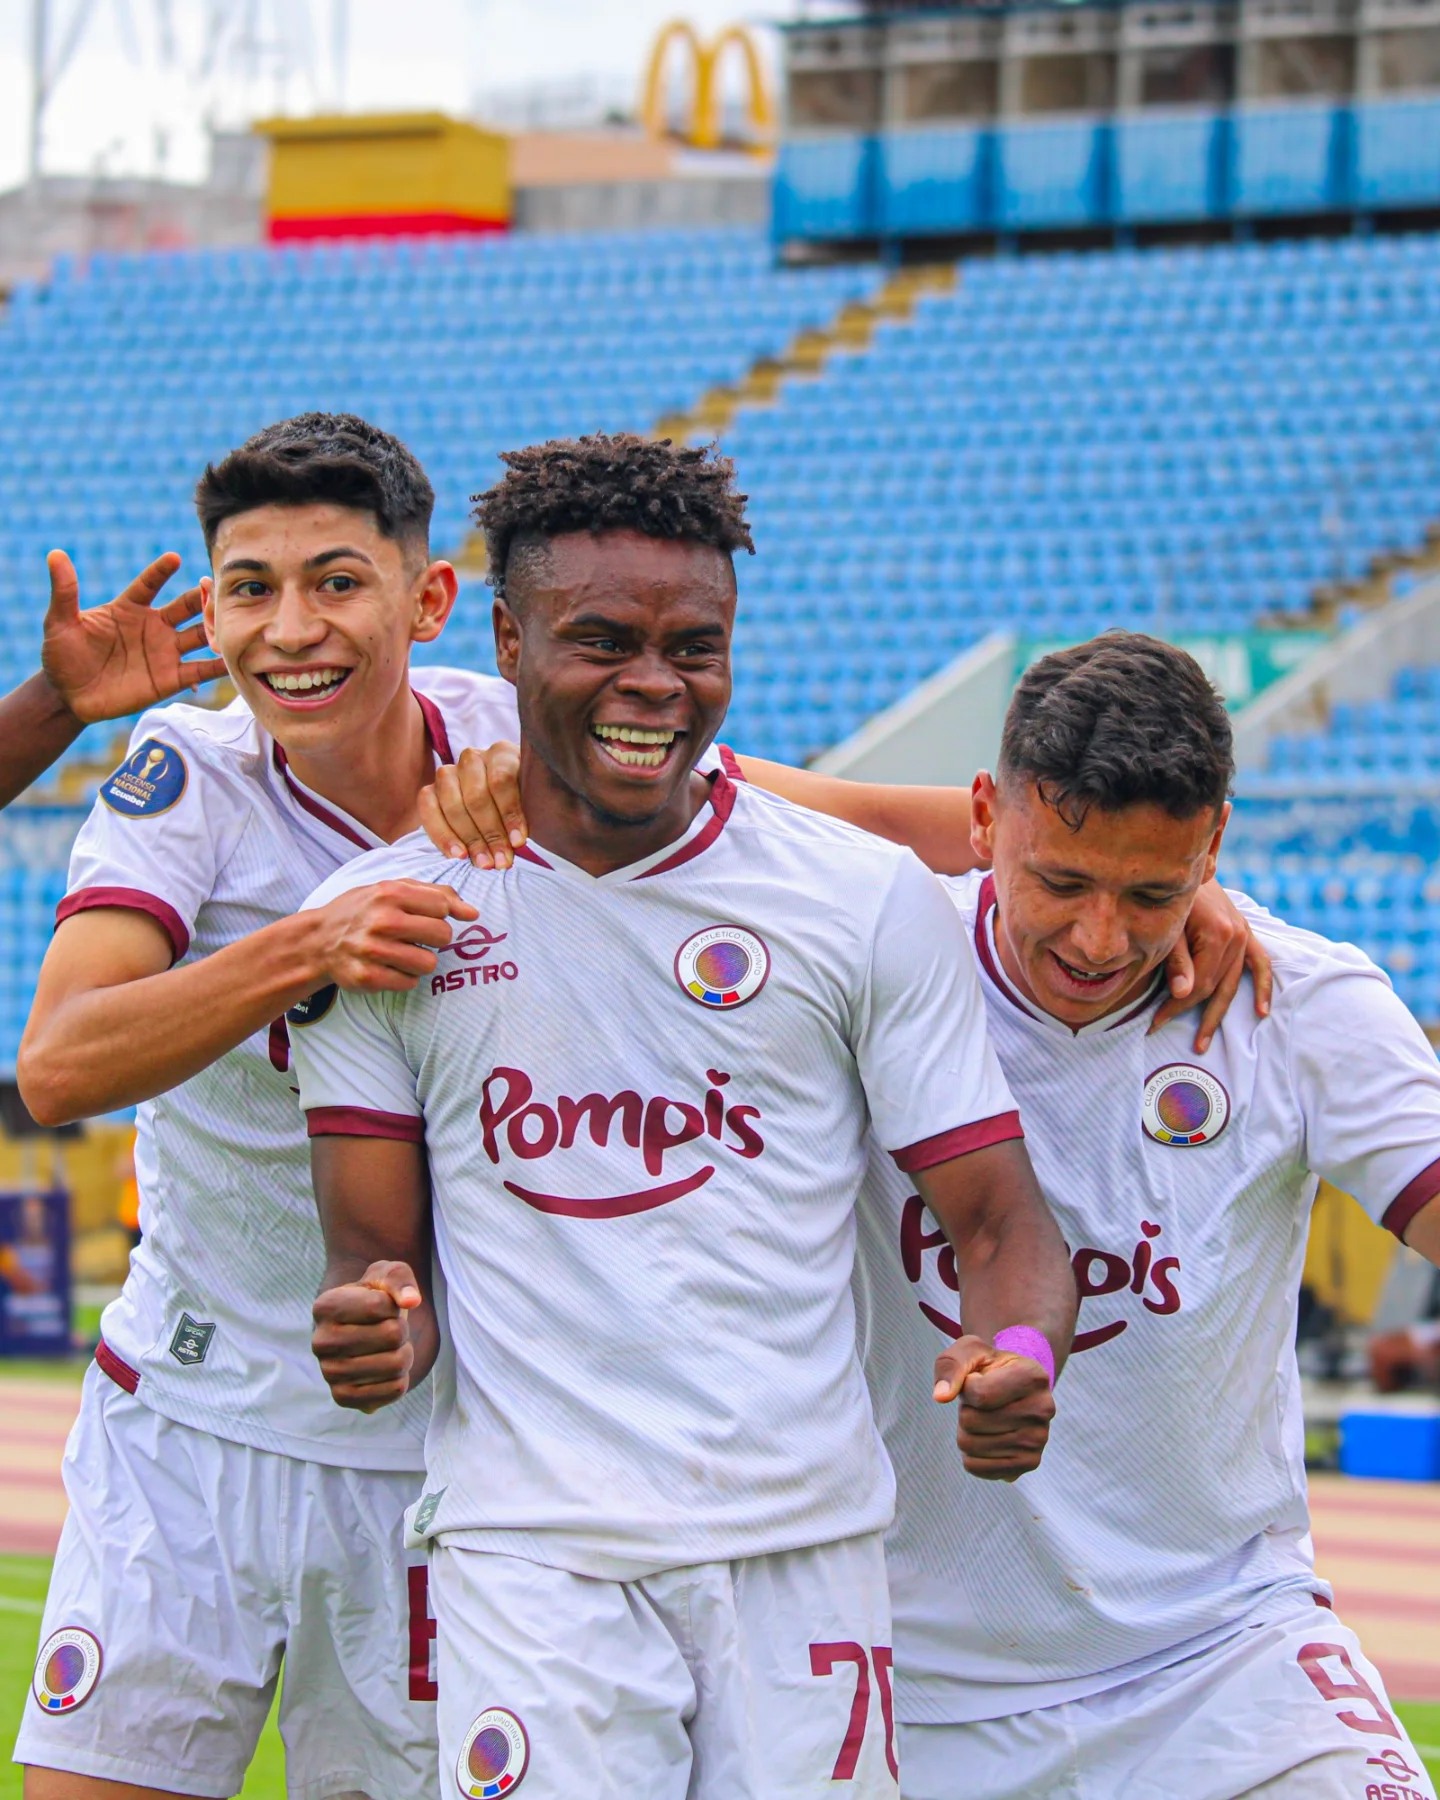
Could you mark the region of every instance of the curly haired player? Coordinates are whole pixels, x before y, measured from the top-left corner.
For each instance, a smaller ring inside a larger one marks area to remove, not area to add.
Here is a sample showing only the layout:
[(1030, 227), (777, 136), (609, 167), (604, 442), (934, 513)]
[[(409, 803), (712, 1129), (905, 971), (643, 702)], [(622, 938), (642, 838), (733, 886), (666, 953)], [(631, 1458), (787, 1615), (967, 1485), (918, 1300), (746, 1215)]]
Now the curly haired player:
[[(947, 1424), (913, 1391), (912, 1367), (962, 1327), (964, 1271), (919, 1191), (877, 1150), (859, 1219), (858, 1308), (870, 1390), (898, 1478), (897, 1517), (888, 1539), (904, 1791), (917, 1800), (1433, 1800), (1435, 1790), (1354, 1633), (1335, 1617), (1309, 1548), (1293, 1327), (1300, 1263), (1317, 1172), (1334, 1178), (1415, 1249), (1440, 1263), (1440, 1078), (1433, 1053), (1380, 972), (1362, 955), (1244, 907), (1274, 966), (1274, 1006), (1233, 1011), (1198, 1035), (1166, 1017), (1159, 971), (1191, 924), (1219, 850), (1232, 767), (1229, 719), (1201, 670), (1183, 651), (1140, 635), (1115, 633), (1046, 658), (1024, 676), (1009, 711), (998, 772), (977, 777), (973, 792), (870, 788), (744, 759), (747, 774), (821, 810), (873, 824), (966, 871), (945, 882), (963, 922), (1001, 1064), (1021, 1104), (1040, 1179), (1071, 1248), (1082, 1303), (1059, 1415), (1043, 1465), (1018, 1490), (958, 1479)], [(439, 844), (478, 842), (477, 820), (493, 809), (523, 833), (508, 747), (440, 771), (425, 813)], [(943, 844), (958, 817), (974, 842)]]
[[(729, 701), (735, 551), (749, 540), (724, 459), (628, 437), (553, 444), (518, 454), (479, 512), (491, 540), (500, 669), (515, 683), (522, 730), (521, 799), (535, 835), (510, 867), (456, 880), (480, 918), (411, 994), (342, 994), (295, 1042), (330, 1264), (314, 1344), (337, 1401), (366, 1413), (400, 1404), (433, 1364), (436, 1406), (415, 1533), (429, 1540), (439, 1634), (441, 1788), (484, 1797), (524, 1784), (535, 1800), (819, 1800), (843, 1780), (857, 1797), (894, 1795), (889, 1615), (882, 1542), (893, 1493), (856, 1354), (849, 1276), (869, 1128), (924, 1194), (964, 1267), (968, 1335), (939, 1353), (938, 1392), (967, 1395), (961, 1446), (972, 1469), (1005, 1480), (1035, 1466), (1046, 1440), (1056, 1359), (1073, 1326), (1073, 1280), (988, 1047), (978, 986), (953, 909), (912, 853), (699, 770)], [(364, 858), (316, 891), (320, 907), (377, 878), (444, 879), (450, 864), (422, 839)], [(912, 1374), (929, 1391), (937, 1359), (927, 1346)]]

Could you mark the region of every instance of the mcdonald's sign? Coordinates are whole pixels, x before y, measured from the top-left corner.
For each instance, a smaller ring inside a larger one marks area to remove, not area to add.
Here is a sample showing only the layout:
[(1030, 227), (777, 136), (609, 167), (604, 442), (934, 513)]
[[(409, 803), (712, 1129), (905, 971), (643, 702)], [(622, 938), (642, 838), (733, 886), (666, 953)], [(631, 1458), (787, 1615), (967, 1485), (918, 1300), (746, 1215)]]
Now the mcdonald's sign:
[(746, 112), (752, 149), (767, 149), (775, 127), (774, 106), (760, 53), (752, 32), (742, 25), (730, 25), (707, 44), (691, 24), (679, 19), (666, 24), (656, 37), (646, 68), (641, 114), (648, 134), (661, 138), (673, 133), (667, 110), (667, 80), (675, 47), (690, 67), (689, 115), (679, 134), (694, 149), (717, 149), (724, 141), (722, 78), (727, 55), (732, 52), (742, 60), (747, 92)]

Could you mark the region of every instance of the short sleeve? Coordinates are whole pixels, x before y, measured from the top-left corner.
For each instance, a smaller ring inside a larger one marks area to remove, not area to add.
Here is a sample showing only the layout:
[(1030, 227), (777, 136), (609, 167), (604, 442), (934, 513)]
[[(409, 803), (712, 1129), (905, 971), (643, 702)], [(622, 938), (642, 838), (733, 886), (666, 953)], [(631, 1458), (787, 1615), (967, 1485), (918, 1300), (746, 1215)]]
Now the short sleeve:
[(199, 911), (212, 892), (234, 809), (220, 783), (211, 779), (193, 749), (160, 710), (146, 715), (134, 730), (125, 759), (101, 785), (97, 799), (73, 846), (66, 895), (57, 909), (57, 923), (88, 909), (114, 907), (143, 912), (156, 919), (169, 938), (174, 961), (186, 955)]
[(413, 1073), (408, 1064), (384, 996), (328, 988), (287, 1013), (293, 1062), (309, 1137), (330, 1135), (380, 1137), (420, 1143), (424, 1137), (424, 1122)]
[(943, 888), (911, 853), (902, 856), (875, 925), (866, 1007), (855, 1052), (876, 1135), (904, 1172), (915, 1173), (987, 1146), (1023, 1135), (1016, 1107), (989, 1039), (983, 995), (962, 920)]
[(1291, 1081), (1304, 1123), (1308, 1167), (1357, 1199), (1374, 1220), (1401, 1237), (1416, 1213), (1440, 1192), (1440, 1063), (1421, 1029), (1378, 968), (1357, 962), (1302, 979), (1288, 1011)]

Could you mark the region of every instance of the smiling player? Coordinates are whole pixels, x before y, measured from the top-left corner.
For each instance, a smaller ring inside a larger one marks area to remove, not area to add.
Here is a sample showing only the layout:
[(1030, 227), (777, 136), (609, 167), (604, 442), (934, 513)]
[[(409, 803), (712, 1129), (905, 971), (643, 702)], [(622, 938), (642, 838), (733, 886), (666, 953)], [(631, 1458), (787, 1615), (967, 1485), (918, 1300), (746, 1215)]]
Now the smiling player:
[[(1291, 928), (1244, 905), (1274, 965), (1277, 998), (1270, 1018), (1237, 1007), (1201, 1048), (1185, 1023), (1162, 1021), (1160, 974), (1216, 864), (1232, 770), (1230, 724), (1193, 659), (1151, 638), (1117, 632), (1041, 661), (1023, 678), (1009, 710), (998, 774), (976, 779), (970, 855), (981, 867), (946, 884), (963, 919), (1002, 1066), (1019, 1101), (1042, 1184), (1070, 1245), (1082, 1302), (1061, 1412), (1042, 1467), (1016, 1491), (957, 1480), (948, 1425), (913, 1392), (914, 1362), (960, 1330), (962, 1268), (922, 1195), (877, 1152), (860, 1221), (859, 1300), (867, 1374), (898, 1480), (897, 1520), (888, 1540), (905, 1794), (916, 1800), (1433, 1800), (1435, 1790), (1354, 1633), (1336, 1619), (1311, 1559), (1293, 1335), (1300, 1270), (1317, 1172), (1333, 1178), (1414, 1249), (1440, 1263), (1440, 1075), (1433, 1052), (1379, 970), (1357, 951)], [(869, 789), (746, 760), (747, 774), (820, 808), (871, 820), (955, 863), (966, 852), (934, 842), (938, 825), (964, 811), (946, 791)], [(518, 828), (506, 757), (471, 752), (426, 801), (439, 840), (469, 843), (488, 805)]]
[[(961, 1444), (972, 1471), (1006, 1480), (1035, 1466), (1046, 1438), (1055, 1347), (1069, 1341), (1074, 1301), (1069, 1264), (1033, 1184), (1012, 1107), (986, 1045), (977, 983), (952, 908), (912, 854), (696, 768), (727, 708), (736, 588), (731, 553), (750, 541), (727, 461), (623, 436), (521, 451), (481, 506), (495, 585), (499, 666), (516, 683), (522, 726), (521, 798), (535, 837), (511, 869), (458, 878), (503, 962), (443, 968), (409, 995), (341, 994), (295, 1043), (329, 1257), (328, 1290), (316, 1301), (316, 1349), (337, 1401), (366, 1412), (400, 1403), (436, 1361), (436, 1408), (415, 1532), (430, 1536), (439, 1636), (441, 1791), (485, 1797), (524, 1783), (533, 1800), (817, 1800), (843, 1781), (854, 1796), (892, 1796), (889, 1621), (881, 1539), (893, 1493), (857, 1360), (849, 1284), (868, 1126), (926, 1196), (964, 1264), (968, 1338), (940, 1351), (937, 1394), (968, 1401)], [(316, 905), (381, 876), (444, 877), (446, 860), (422, 839), (367, 858), (319, 888)], [(431, 1191), (443, 1310), (430, 1293)], [(911, 1374), (929, 1392), (936, 1352), (927, 1346)]]
[(136, 1158), (144, 1231), (122, 1296), (110, 1306), (64, 1466), (70, 1508), (52, 1578), (34, 1687), (17, 1748), (29, 1800), (125, 1800), (158, 1792), (224, 1798), (237, 1792), (286, 1658), (281, 1713), (292, 1793), (311, 1799), (431, 1800), (435, 1720), (423, 1591), (399, 1553), (402, 1510), (418, 1489), (427, 1395), (415, 1395), (372, 1425), (333, 1407), (308, 1350), (309, 1307), (324, 1266), (289, 1047), (339, 985), (396, 990), (430, 974), (456, 920), (474, 918), (449, 890), (394, 883), (353, 892), (321, 911), (291, 916), (314, 884), (351, 858), (415, 827), (417, 790), (460, 743), (516, 728), (510, 688), (494, 679), (440, 670), (409, 677), (409, 646), (437, 638), (456, 598), (455, 572), (427, 550), (433, 494), (421, 468), (396, 440), (350, 416), (309, 415), (269, 428), (204, 474), (196, 496), (214, 571), (204, 584), (205, 624), (241, 695), (221, 712), (178, 706), (147, 714), (81, 833), (18, 1066), (30, 1110), (49, 1125), (141, 1101)]
[(1250, 910), (1276, 974), (1271, 1017), (1234, 1007), (1202, 1055), (1177, 1024), (1149, 1034), (1161, 964), (1219, 854), (1233, 769), (1229, 717), (1201, 670), (1185, 652), (1142, 635), (1115, 633), (1043, 659), (1023, 677), (1009, 706), (997, 773), (976, 778), (974, 849), (994, 870), (950, 883), (979, 967), (996, 1050), (1019, 1099), (1042, 1183), (1070, 1244), (1082, 1303), (1062, 1414), (1045, 1464), (1019, 1496), (954, 1482), (936, 1422), (909, 1401), (904, 1372), (923, 1346), (945, 1341), (962, 1310), (953, 1265), (922, 1197), (872, 1158), (872, 1206), (862, 1211), (862, 1331), (875, 1401), (897, 1469), (901, 1497), (888, 1552), (896, 1613), (897, 1705), (912, 1800), (1109, 1800), (1412, 1800), (1435, 1792), (1355, 1635), (1335, 1617), (1311, 1556), (1294, 1332), (1300, 1275), (1317, 1177), (1327, 1176), (1424, 1255), (1440, 1260), (1440, 1066), (1386, 978), (1363, 954)]

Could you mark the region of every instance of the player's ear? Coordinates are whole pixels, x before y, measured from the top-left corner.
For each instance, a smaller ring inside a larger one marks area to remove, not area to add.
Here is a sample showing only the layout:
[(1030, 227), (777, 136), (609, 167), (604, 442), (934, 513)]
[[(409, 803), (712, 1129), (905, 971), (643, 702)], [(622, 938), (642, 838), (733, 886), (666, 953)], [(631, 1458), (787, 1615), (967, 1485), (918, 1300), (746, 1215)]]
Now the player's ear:
[(415, 608), (411, 628), (411, 641), (416, 642), (430, 642), (439, 637), (455, 605), (458, 593), (458, 577), (452, 564), (440, 559), (429, 564), (420, 575), (415, 592)]
[(972, 801), (970, 839), (972, 849), (982, 866), (988, 867), (993, 860), (993, 842), (996, 813), (997, 788), (993, 777), (988, 770), (980, 770), (972, 784)]
[(215, 584), (211, 575), (201, 576), (199, 584), (202, 618), (207, 644), (212, 652), (219, 655), (219, 647), (216, 639), (215, 624)]
[(1227, 801), (1222, 806), (1213, 836), (1207, 852), (1204, 880), (1208, 882), (1215, 877), (1224, 834), (1233, 810), (1231, 802)]
[(506, 600), (497, 597), (494, 602), (492, 616), (496, 650), (497, 669), (502, 676), (513, 684), (517, 679), (522, 635), (519, 620)]

